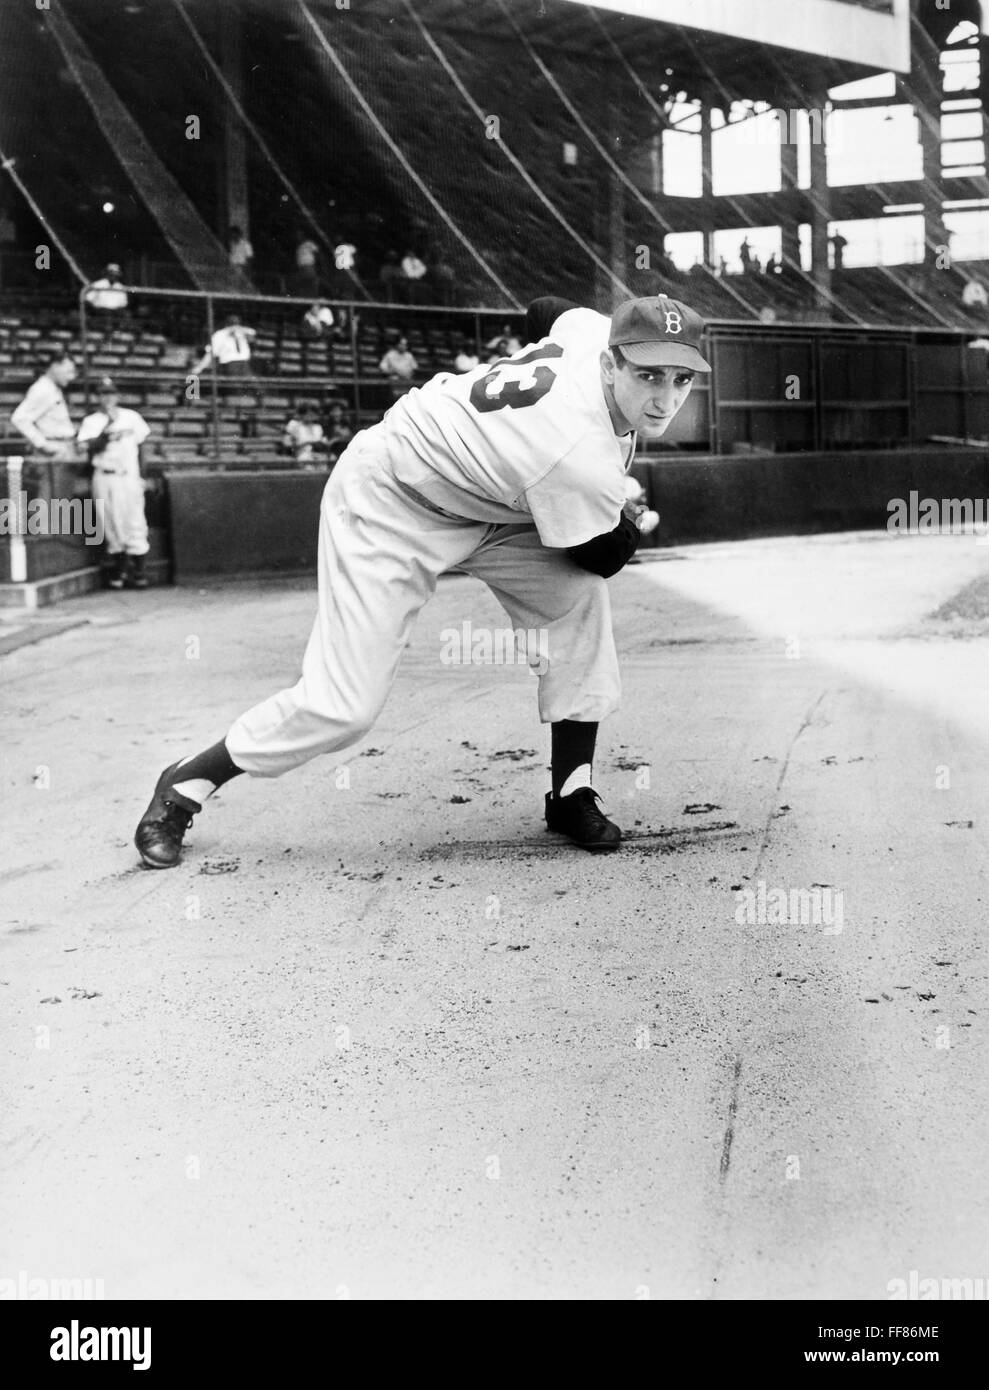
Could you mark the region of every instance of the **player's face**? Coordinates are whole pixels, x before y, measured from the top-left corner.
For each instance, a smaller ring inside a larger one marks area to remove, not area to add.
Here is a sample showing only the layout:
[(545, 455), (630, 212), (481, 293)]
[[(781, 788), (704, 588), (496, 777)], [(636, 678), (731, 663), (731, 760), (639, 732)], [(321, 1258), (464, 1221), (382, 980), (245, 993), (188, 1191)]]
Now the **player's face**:
[(602, 367), (606, 396), (616, 433), (621, 434), (636, 430), (648, 438), (657, 438), (663, 435), (689, 394), (695, 374), (690, 368), (670, 366), (639, 367), (627, 361), (620, 367), (615, 364), (609, 353), (602, 356)]

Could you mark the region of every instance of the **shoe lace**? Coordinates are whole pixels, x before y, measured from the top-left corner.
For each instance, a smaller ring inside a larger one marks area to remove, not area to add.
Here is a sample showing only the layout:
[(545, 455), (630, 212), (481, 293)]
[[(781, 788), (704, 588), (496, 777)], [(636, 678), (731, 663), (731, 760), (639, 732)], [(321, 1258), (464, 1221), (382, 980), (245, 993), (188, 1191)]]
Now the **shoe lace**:
[(160, 823), (167, 824), (182, 835), (193, 825), (193, 816), (189, 811), (170, 800), (165, 800), (166, 812), (162, 817)]
[(586, 805), (587, 813), (602, 823), (607, 823), (607, 818), (599, 808), (601, 797), (592, 787), (583, 787), (573, 794), (575, 798), (580, 798)]

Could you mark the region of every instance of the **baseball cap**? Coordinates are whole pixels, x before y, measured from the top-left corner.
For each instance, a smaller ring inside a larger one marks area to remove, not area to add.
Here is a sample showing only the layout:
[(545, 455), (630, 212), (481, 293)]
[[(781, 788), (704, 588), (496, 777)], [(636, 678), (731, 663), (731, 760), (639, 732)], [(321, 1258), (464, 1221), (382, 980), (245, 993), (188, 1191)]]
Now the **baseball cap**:
[(620, 347), (625, 357), (636, 366), (680, 366), (707, 373), (712, 368), (700, 351), (704, 324), (699, 314), (681, 301), (659, 295), (624, 301), (612, 315), (609, 347)]
[(99, 381), (97, 387), (97, 394), (117, 393), (117, 388), (112, 378), (108, 376), (104, 376)]

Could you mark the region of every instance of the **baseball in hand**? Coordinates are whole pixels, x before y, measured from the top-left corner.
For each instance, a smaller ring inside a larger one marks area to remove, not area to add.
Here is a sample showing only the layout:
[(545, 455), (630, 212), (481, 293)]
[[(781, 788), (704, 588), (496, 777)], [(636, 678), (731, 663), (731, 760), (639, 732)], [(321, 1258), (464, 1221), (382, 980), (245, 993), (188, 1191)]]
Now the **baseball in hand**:
[(659, 513), (651, 509), (644, 509), (637, 515), (636, 522), (639, 530), (642, 535), (648, 535), (658, 527), (660, 522), (660, 518)]

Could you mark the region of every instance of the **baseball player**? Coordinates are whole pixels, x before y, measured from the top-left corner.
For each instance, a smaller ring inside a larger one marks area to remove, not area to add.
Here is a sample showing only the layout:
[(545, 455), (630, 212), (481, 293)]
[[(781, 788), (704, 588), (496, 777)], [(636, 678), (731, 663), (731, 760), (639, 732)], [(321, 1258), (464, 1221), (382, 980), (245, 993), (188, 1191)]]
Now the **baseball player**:
[(72, 461), (74, 457), (73, 441), (76, 431), (71, 419), (64, 393), (76, 376), (76, 365), (74, 359), (64, 352), (57, 352), (49, 359), (46, 371), (35, 380), (11, 416), (11, 423), (37, 450), (55, 461)]
[(606, 580), (629, 561), (640, 534), (625, 506), (626, 477), (638, 434), (661, 437), (689, 394), (695, 374), (711, 370), (701, 351), (702, 320), (682, 302), (660, 296), (626, 301), (611, 318), (557, 299), (539, 299), (529, 307), (524, 350), (464, 374), (442, 373), (400, 399), (378, 424), (357, 434), (339, 460), (324, 491), (320, 519), (317, 614), (298, 682), (240, 716), (220, 742), (163, 770), (134, 840), (146, 865), (161, 869), (178, 863), (184, 835), (209, 795), (239, 773), (275, 778), (317, 755), (347, 748), (369, 732), (386, 700), (417, 614), (435, 590), (438, 575), (455, 569), (484, 579), (517, 629), (540, 632), (537, 672), (539, 719), (551, 725), (551, 789), (544, 800), (546, 825), (588, 851), (616, 850), (622, 833), (602, 812), (591, 780), (598, 722), (619, 706), (620, 688)]
[(111, 559), (110, 588), (120, 589), (126, 586), (142, 590), (148, 586), (145, 567), (149, 545), (140, 462), (141, 447), (151, 432), (148, 424), (138, 412), (121, 406), (119, 393), (111, 378), (105, 377), (100, 380), (97, 395), (100, 409), (84, 417), (76, 440), (86, 448), (92, 469), (91, 491), (94, 501), (101, 504), (107, 552)]

